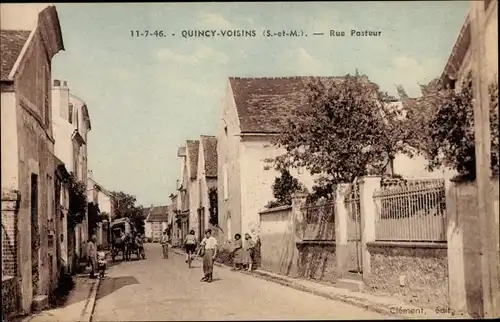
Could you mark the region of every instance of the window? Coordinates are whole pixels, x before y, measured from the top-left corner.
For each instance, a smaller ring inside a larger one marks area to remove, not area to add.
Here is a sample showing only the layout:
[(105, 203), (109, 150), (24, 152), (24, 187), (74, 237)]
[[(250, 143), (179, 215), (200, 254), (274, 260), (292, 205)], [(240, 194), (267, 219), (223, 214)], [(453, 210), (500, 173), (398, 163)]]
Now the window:
[(228, 200), (228, 177), (227, 164), (226, 162), (223, 166), (223, 192), (224, 200)]
[(230, 241), (232, 238), (232, 232), (231, 217), (228, 217), (227, 220), (227, 236)]
[(68, 120), (70, 124), (73, 124), (73, 104), (70, 103), (68, 107)]
[(79, 132), (79, 125), (80, 127), (79, 120), (79, 114), (77, 109), (75, 112), (76, 120), (75, 119), (76, 124), (76, 127)]

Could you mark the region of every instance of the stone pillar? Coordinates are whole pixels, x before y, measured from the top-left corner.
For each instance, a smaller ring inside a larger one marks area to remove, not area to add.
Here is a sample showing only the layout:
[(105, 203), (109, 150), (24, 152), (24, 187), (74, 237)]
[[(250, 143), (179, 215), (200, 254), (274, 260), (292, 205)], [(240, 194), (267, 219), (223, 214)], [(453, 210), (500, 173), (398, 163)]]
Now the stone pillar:
[(336, 189), (335, 204), (335, 233), (336, 251), (337, 273), (339, 278), (343, 278), (343, 276), (347, 273), (348, 269), (346, 265), (349, 254), (348, 253), (347, 244), (348, 240), (347, 235), (347, 222), (348, 212), (345, 206), (345, 200), (346, 194), (349, 190), (350, 184), (338, 184)]
[(291, 218), (293, 230), (295, 237), (294, 242), (302, 241), (303, 237), (302, 224), (304, 220), (303, 215), (301, 208), (306, 204), (306, 200), (307, 194), (300, 192), (292, 194), (292, 218)]
[(292, 195), (292, 211), (290, 221), (290, 226), (293, 238), (290, 238), (290, 243), (293, 243), (290, 246), (293, 251), (293, 254), (291, 259), (292, 263), (289, 275), (293, 276), (297, 276), (299, 271), (298, 263), (300, 256), (299, 251), (297, 247), (297, 242), (303, 241), (303, 230), (302, 225), (304, 221), (303, 213), (301, 209), (306, 204), (306, 200), (307, 194), (301, 192), (297, 192)]
[(361, 226), (362, 235), (361, 236), (363, 279), (365, 280), (371, 275), (371, 257), (367, 247), (367, 243), (375, 241), (376, 206), (373, 197), (375, 190), (380, 188), (381, 176), (365, 176), (360, 179), (359, 183)]
[(461, 212), (457, 211), (457, 191), (454, 183), (449, 180), (445, 180), (446, 202), (447, 226), (447, 241), (448, 271), (449, 299), (451, 309), (458, 312), (467, 312), (467, 305), (465, 281), (465, 272), (463, 246), (463, 225), (464, 221), (461, 215)]

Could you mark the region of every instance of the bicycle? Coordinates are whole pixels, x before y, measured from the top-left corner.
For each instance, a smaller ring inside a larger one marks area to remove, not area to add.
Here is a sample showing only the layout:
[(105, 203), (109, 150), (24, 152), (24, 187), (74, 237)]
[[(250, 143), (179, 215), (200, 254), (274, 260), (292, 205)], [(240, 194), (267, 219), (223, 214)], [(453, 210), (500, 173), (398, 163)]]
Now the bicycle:
[(196, 253), (196, 250), (193, 250), (188, 248), (187, 250), (186, 248), (186, 250), (188, 257), (187, 259), (188, 267), (191, 268), (191, 264), (193, 259), (193, 255), (197, 254)]

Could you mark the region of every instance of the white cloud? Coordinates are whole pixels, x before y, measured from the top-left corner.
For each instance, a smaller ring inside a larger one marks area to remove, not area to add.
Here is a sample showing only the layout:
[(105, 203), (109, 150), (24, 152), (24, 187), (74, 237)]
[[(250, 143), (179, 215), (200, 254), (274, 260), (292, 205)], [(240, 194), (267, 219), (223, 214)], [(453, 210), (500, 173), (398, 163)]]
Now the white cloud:
[(194, 66), (206, 61), (211, 64), (218, 63), (226, 63), (229, 61), (229, 57), (223, 53), (216, 51), (211, 48), (207, 46), (199, 46), (195, 53), (189, 55), (175, 52), (170, 49), (166, 48), (161, 49), (155, 53), (158, 61), (172, 63), (178, 65), (192, 65)]
[(215, 13), (203, 13), (201, 16), (201, 25), (217, 29), (226, 29), (231, 28), (233, 27), (232, 23), (225, 19), (222, 15)]
[(313, 56), (309, 53), (303, 48), (298, 48), (292, 50), (288, 52), (288, 57), (283, 62), (289, 70), (293, 68), (293, 73), (296, 75), (309, 76), (313, 76), (318, 75), (324, 73), (327, 68), (328, 63), (321, 59)]
[(374, 70), (374, 72), (369, 74), (371, 76), (386, 90), (394, 93), (396, 84), (402, 84), (410, 96), (420, 96), (420, 89), (419, 84), (426, 84), (436, 77), (440, 76), (441, 68), (442, 67), (436, 59), (427, 59), (423, 61), (419, 61), (410, 56), (404, 55), (394, 57), (391, 65), (383, 70)]

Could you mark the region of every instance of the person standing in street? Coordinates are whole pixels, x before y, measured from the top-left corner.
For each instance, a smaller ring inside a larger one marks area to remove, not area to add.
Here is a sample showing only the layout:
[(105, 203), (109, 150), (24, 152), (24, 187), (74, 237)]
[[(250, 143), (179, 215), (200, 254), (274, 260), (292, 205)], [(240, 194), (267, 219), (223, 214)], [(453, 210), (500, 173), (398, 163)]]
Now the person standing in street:
[(253, 265), (255, 260), (255, 243), (250, 235), (251, 234), (246, 233), (245, 235), (246, 245), (246, 249), (245, 256), (246, 254), (246, 259), (245, 261), (248, 266), (247, 270), (250, 271), (254, 270), (253, 269)]
[(200, 250), (203, 254), (202, 253), (203, 259), (203, 268), (204, 276), (201, 281), (209, 283), (213, 281), (213, 264), (217, 254), (217, 241), (211, 234), (211, 229), (207, 229), (205, 232), (205, 237), (200, 244)]
[(234, 241), (233, 258), (233, 267), (232, 271), (240, 270), (245, 263), (246, 257), (246, 251), (243, 247), (241, 236), (238, 232), (234, 237), (235, 243)]
[(97, 267), (97, 248), (96, 244), (97, 238), (94, 234), (90, 239), (88, 245), (87, 249), (88, 255), (89, 263), (91, 267), (91, 271), (90, 276), (92, 278), (96, 278), (95, 274)]
[(162, 237), (161, 242), (163, 253), (163, 257), (164, 259), (168, 259), (168, 247), (169, 237), (167, 233), (167, 230), (165, 230)]

